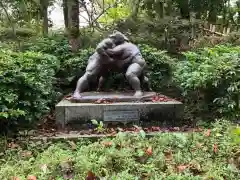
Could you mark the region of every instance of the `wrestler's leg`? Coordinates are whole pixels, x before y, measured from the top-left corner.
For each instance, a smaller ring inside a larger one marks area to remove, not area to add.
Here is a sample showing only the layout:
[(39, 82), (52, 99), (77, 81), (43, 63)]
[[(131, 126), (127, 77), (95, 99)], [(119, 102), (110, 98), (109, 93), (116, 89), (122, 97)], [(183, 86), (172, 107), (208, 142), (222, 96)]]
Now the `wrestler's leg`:
[(129, 66), (125, 75), (130, 84), (135, 91), (135, 92), (134, 96), (139, 97), (143, 95), (143, 93), (141, 89), (141, 84), (139, 78), (142, 73), (143, 68), (138, 64), (136, 63), (134, 63)]
[(142, 89), (146, 88), (147, 91), (152, 91), (148, 77), (144, 75), (144, 73), (143, 71), (139, 78)]
[(84, 75), (80, 78), (79, 79), (77, 83), (77, 85), (73, 95), (73, 98), (77, 98), (75, 99), (81, 98), (81, 97), (80, 93), (84, 91), (89, 86), (89, 82), (93, 80), (95, 78), (97, 78), (98, 73), (99, 75), (100, 69), (101, 68), (92, 67), (92, 69), (89, 68), (89, 64), (86, 69), (86, 71)]
[(81, 98), (81, 97), (80, 93), (84, 91), (88, 86), (88, 77), (90, 76), (89, 72), (87, 72), (80, 78), (79, 79), (77, 83), (76, 88), (72, 97), (75, 99), (77, 99)]
[(144, 76), (143, 81), (145, 84), (146, 82), (147, 89), (148, 91), (152, 91), (152, 90), (149, 80), (147, 76)]
[(105, 82), (106, 78), (103, 76), (101, 76), (98, 81), (98, 84), (97, 91), (101, 91)]

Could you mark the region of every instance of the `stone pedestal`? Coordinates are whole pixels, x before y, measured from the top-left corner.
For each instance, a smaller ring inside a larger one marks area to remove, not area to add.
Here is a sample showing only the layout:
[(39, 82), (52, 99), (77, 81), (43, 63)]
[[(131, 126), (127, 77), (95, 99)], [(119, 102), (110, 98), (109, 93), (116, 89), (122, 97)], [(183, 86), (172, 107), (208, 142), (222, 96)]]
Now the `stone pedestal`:
[[(58, 125), (64, 127), (64, 125), (73, 120), (75, 121), (78, 120), (90, 120), (94, 119), (98, 120), (109, 121), (135, 121), (141, 120), (145, 121), (154, 119), (166, 124), (173, 124), (178, 119), (182, 117), (183, 109), (183, 104), (177, 101), (169, 99), (165, 102), (153, 102), (149, 100), (157, 93), (149, 92), (145, 92), (142, 98), (137, 98), (133, 97), (131, 93), (127, 94), (119, 93), (108, 93), (104, 92), (97, 95), (96, 93), (88, 93), (82, 94), (84, 97), (77, 101), (76, 100), (72, 101), (64, 99), (56, 105), (56, 121)], [(106, 104), (96, 104), (100, 97), (108, 101)], [(92, 103), (86, 103), (90, 101)]]

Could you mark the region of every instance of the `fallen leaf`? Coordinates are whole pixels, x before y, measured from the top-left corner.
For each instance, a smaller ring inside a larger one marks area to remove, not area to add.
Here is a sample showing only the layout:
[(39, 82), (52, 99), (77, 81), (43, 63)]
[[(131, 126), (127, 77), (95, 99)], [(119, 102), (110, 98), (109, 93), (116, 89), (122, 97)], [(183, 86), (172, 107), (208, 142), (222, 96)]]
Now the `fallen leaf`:
[(165, 159), (168, 160), (172, 160), (172, 152), (171, 151), (167, 151), (166, 153), (165, 151)]
[(211, 134), (211, 129), (208, 129), (205, 135), (206, 136), (208, 136), (208, 138)]
[(89, 171), (88, 171), (87, 175), (86, 180), (96, 180), (96, 177), (93, 172)]
[(158, 97), (157, 96), (153, 96), (152, 98), (152, 102), (157, 102), (158, 101)]
[(188, 167), (185, 165), (181, 165), (177, 166), (177, 168), (178, 172), (182, 172)]
[(103, 142), (103, 145), (107, 147), (108, 147), (112, 146), (112, 142)]
[(217, 153), (218, 149), (217, 144), (215, 144), (214, 143), (213, 148), (214, 153)]
[(20, 145), (13, 143), (15, 142), (12, 142), (8, 144), (8, 147), (14, 149), (18, 148), (19, 146)]
[(96, 101), (95, 102), (96, 104), (100, 104), (104, 102), (104, 100), (105, 99), (101, 98)]
[(160, 127), (151, 126), (153, 127), (151, 128), (153, 132), (154, 131), (160, 131), (161, 130)]
[(173, 131), (180, 131), (180, 128), (179, 127), (175, 127), (174, 126)]
[(161, 101), (159, 102), (166, 100), (162, 97), (161, 97), (157, 99), (159, 100), (157, 101)]
[(116, 130), (114, 128), (110, 128), (110, 131), (113, 132)]
[(152, 147), (148, 147), (146, 151), (146, 154), (150, 156), (153, 154), (152, 151)]
[(77, 149), (77, 145), (72, 141), (68, 141), (68, 142), (70, 145), (72, 150), (76, 150)]
[(202, 144), (197, 142), (196, 145), (197, 148), (201, 148), (202, 146)]
[(13, 177), (12, 180), (22, 180), (18, 177)]
[(32, 157), (32, 152), (30, 151), (25, 151), (21, 153), (21, 156), (24, 158), (28, 158)]
[(27, 178), (27, 180), (37, 180), (36, 176), (32, 175), (29, 175)]
[(204, 130), (201, 128), (197, 128), (192, 131), (196, 132), (202, 132)]
[(131, 128), (126, 128), (127, 131), (135, 131), (135, 128), (133, 127), (129, 127)]
[(114, 136), (118, 133), (116, 132), (112, 132), (108, 135), (113, 136)]

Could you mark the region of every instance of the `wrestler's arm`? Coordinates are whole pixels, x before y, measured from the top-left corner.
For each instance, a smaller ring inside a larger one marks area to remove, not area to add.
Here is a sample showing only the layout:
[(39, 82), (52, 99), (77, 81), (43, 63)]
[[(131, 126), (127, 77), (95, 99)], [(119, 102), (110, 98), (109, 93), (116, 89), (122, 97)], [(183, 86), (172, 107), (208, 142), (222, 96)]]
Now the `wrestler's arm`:
[(96, 52), (102, 56), (107, 58), (104, 58), (104, 60), (109, 60), (107, 61), (113, 62), (114, 60), (108, 55), (110, 54), (107, 54), (106, 50), (110, 47), (108, 46), (114, 47), (114, 44), (111, 43), (107, 41), (102, 41), (101, 44), (100, 42), (96, 48)]
[(117, 55), (121, 55), (123, 53), (123, 49), (124, 50), (122, 45), (119, 45), (117, 46), (112, 49), (108, 49), (107, 48), (106, 53), (113, 56)]
[(125, 59), (122, 60), (124, 64), (130, 63), (134, 57), (135, 56), (131, 55)]
[(130, 63), (135, 56), (140, 53), (139, 47), (138, 49), (135, 45), (133, 47), (132, 45), (127, 47), (132, 51), (127, 51), (129, 52), (125, 53), (130, 55), (125, 59), (123, 59), (123, 62), (126, 63)]
[(100, 54), (101, 55), (108, 56), (107, 52), (106, 54), (107, 45), (103, 43), (99, 43), (97, 47), (96, 48), (96, 52)]

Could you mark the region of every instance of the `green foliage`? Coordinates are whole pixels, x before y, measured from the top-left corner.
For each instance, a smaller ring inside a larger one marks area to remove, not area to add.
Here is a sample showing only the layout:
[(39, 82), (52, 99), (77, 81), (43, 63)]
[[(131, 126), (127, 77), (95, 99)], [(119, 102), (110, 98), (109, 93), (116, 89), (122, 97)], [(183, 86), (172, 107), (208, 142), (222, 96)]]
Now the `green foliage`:
[(68, 59), (74, 55), (71, 51), (67, 38), (62, 34), (61, 33), (59, 34), (54, 34), (51, 36), (47, 37), (43, 37), (33, 38), (24, 44), (23, 49), (24, 50), (39, 52), (56, 56), (61, 62), (67, 59)]
[[(127, 18), (130, 14), (130, 7), (125, 4), (128, 2), (121, 1), (117, 3), (116, 0), (105, 0), (103, 8), (106, 7), (111, 7), (113, 8), (107, 8), (106, 12), (98, 19), (98, 22), (101, 23), (106, 26), (107, 25), (112, 25), (119, 20), (122, 20)], [(114, 7), (112, 7), (113, 5)]]
[[(130, 32), (129, 38), (136, 44), (147, 44), (153, 47), (160, 49), (165, 49), (170, 52), (175, 53), (184, 48), (188, 47), (188, 43), (192, 34), (190, 21), (181, 19), (178, 19), (174, 17), (167, 17), (159, 19), (145, 18), (133, 20), (134, 19), (128, 19), (124, 22), (120, 22), (116, 25), (116, 29), (118, 29), (122, 32)], [(196, 20), (195, 25), (201, 25), (201, 22)], [(196, 29), (197, 33), (198, 33), (200, 29)]]
[[(25, 144), (16, 142), (5, 151), (4, 155), (0, 155), (0, 179), (7, 180), (14, 176), (24, 179), (29, 175), (34, 175), (39, 179), (50, 179), (48, 178), (62, 179), (66, 165), (73, 171), (74, 179), (85, 179), (89, 170), (100, 178), (111, 179), (166, 179), (170, 180), (181, 179), (201, 180), (199, 179), (215, 179), (219, 180), (228, 179), (240, 179), (240, 172), (239, 159), (239, 144), (234, 142), (234, 138), (231, 133), (233, 128), (231, 124), (225, 120), (221, 120), (214, 123), (212, 128), (199, 133), (162, 133), (148, 139), (143, 138), (139, 135), (133, 135), (126, 133), (118, 133), (115, 138), (104, 138), (100, 139), (95, 142), (90, 142), (85, 139), (79, 139), (75, 141), (55, 142), (50, 141), (43, 143), (41, 141), (37, 142), (29, 141)], [(151, 152), (147, 151), (151, 147)], [(62, 164), (66, 164), (63, 168)]]
[(210, 110), (217, 109), (220, 114), (235, 117), (239, 117), (240, 109), (239, 103), (240, 99), (240, 56), (240, 47), (238, 46), (234, 47), (220, 45), (213, 48), (204, 48), (199, 50), (195, 52), (187, 52), (183, 54), (188, 58), (184, 61), (179, 62), (176, 66), (176, 70), (174, 73), (174, 77), (179, 86), (182, 90), (185, 97), (190, 99), (199, 101), (202, 107), (209, 108), (209, 112)]
[(45, 113), (49, 110), (49, 106), (52, 102), (55, 95), (53, 89), (53, 85), (55, 72), (59, 69), (60, 65), (59, 62), (55, 56), (39, 53), (28, 51), (24, 53), (16, 52), (10, 50), (0, 49), (0, 80), (1, 84), (0, 89), (0, 115), (1, 123), (8, 122), (9, 124), (16, 123), (25, 122), (27, 121), (32, 122), (40, 118)]
[(172, 71), (172, 69), (175, 63), (175, 59), (170, 57), (167, 53), (166, 51), (161, 51), (148, 45), (144, 44), (139, 44), (138, 46), (140, 49), (142, 54), (146, 61), (148, 66), (147, 69), (148, 74), (151, 85), (154, 90), (159, 91), (161, 88), (166, 87), (171, 83)]
[(102, 121), (98, 122), (98, 121), (94, 119), (90, 121), (92, 122), (92, 124), (96, 126), (96, 130), (99, 132), (103, 132), (104, 130), (104, 125)]
[[(31, 38), (27, 41), (25, 41), (23, 48), (23, 50), (27, 50), (36, 52), (40, 52), (48, 54), (51, 54), (55, 56), (62, 62), (63, 62), (71, 58), (77, 57), (76, 53), (73, 53), (70, 48), (68, 40), (64, 33), (64, 32), (59, 31), (61, 32), (56, 32), (52, 34), (47, 37), (35, 37)], [(104, 38), (102, 33), (95, 31), (97, 32), (90, 32), (90, 29), (86, 28), (82, 28), (81, 31), (82, 34), (80, 38), (81, 46), (81, 47), (80, 51), (87, 48), (91, 47), (95, 47), (97, 43), (98, 43)]]

